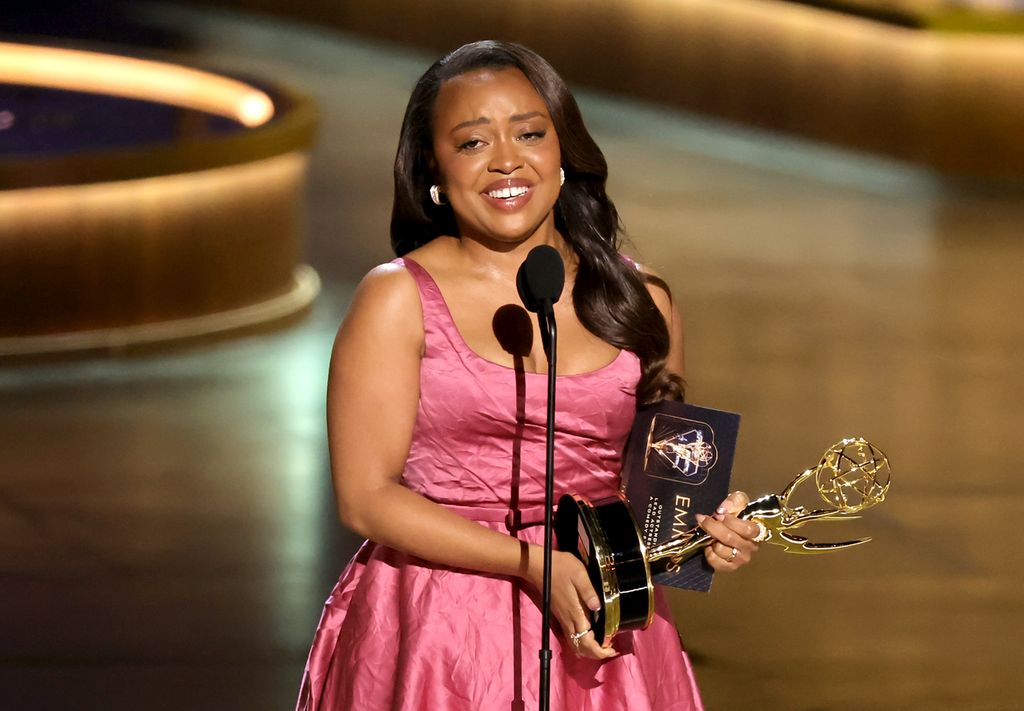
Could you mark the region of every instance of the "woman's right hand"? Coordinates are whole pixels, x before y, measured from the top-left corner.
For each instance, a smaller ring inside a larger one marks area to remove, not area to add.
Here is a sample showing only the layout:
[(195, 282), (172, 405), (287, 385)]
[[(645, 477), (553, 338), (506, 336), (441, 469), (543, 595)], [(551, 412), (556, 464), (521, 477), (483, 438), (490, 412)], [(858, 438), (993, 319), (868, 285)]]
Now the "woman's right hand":
[[(602, 648), (596, 641), (592, 631), (573, 639), (574, 634), (591, 629), (590, 615), (586, 610), (598, 610), (600, 605), (599, 599), (589, 579), (586, 569), (580, 561), (570, 553), (554, 550), (552, 554), (551, 599), (551, 610), (564, 635), (578, 656), (601, 660), (619, 655), (613, 648)], [(530, 549), (526, 579), (540, 592), (543, 588), (543, 547), (532, 545)]]

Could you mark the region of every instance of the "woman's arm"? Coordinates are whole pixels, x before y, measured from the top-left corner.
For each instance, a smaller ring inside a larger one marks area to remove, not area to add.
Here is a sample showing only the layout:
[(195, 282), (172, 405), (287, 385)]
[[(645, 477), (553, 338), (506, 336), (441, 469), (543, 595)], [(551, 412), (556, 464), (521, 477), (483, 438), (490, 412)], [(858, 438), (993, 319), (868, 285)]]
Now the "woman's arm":
[(409, 449), (418, 406), (420, 360), (423, 347), (422, 314), (415, 283), (403, 268), (387, 265), (373, 270), (358, 287), (352, 306), (339, 331), (332, 356), (328, 384), (327, 411), (332, 473), (340, 518), (345, 525), (367, 538), (437, 563), (504, 575), (521, 575), (526, 562), (516, 539), (471, 522), (428, 500), (399, 483)]
[[(345, 525), (371, 540), (435, 563), (493, 574), (521, 577), (539, 588), (542, 577), (542, 549), (465, 519), (399, 483), (409, 451), (418, 407), (420, 363), (424, 345), (421, 307), (415, 282), (403, 268), (390, 265), (375, 268), (359, 285), (352, 306), (339, 331), (331, 359), (327, 402), (328, 432), (333, 480), (340, 518)], [(587, 627), (580, 601), (597, 605), (597, 597), (581, 564), (569, 554), (557, 554), (553, 566), (553, 612), (567, 633)], [(594, 645), (587, 655), (602, 658), (613, 654)]]

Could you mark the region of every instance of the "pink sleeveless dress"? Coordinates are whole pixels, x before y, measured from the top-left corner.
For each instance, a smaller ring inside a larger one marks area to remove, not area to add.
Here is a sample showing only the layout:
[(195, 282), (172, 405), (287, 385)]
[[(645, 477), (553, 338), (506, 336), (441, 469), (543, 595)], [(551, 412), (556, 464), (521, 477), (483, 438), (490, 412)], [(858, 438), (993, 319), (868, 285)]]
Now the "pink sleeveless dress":
[[(348, 565), (326, 603), (304, 672), (297, 711), (531, 711), (537, 708), (540, 635), (539, 595), (518, 580), (442, 566), (366, 541)], [(422, 304), (426, 345), (421, 367), (419, 408), (403, 479), (405, 485), (467, 518), (535, 544), (543, 541), (546, 375), (522, 372), (485, 360), (471, 351), (460, 336), (437, 284), (420, 265), (408, 258), (397, 260), (416, 280)], [(702, 708), (692, 669), (660, 592), (654, 622), (647, 630), (617, 635), (615, 645), (623, 654), (605, 662), (577, 658), (562, 635), (551, 632), (551, 709), (559, 711), (694, 711)], [(634, 416), (639, 364), (636, 355), (622, 350), (612, 363), (594, 372), (557, 377), (555, 444), (556, 499), (567, 491), (602, 497), (618, 489), (622, 450)]]

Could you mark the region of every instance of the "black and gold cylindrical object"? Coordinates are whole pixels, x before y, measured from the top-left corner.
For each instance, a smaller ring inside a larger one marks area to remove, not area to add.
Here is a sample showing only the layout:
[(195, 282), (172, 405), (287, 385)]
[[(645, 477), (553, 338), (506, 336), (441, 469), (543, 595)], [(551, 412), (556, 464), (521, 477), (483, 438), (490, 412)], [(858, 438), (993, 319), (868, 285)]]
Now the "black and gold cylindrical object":
[(654, 612), (654, 574), (680, 564), (713, 540), (701, 529), (695, 529), (666, 543), (649, 549), (644, 542), (630, 503), (624, 494), (618, 493), (613, 496), (593, 501), (582, 495), (565, 495), (560, 500), (555, 522), (555, 530), (560, 550), (573, 553), (582, 561), (601, 602), (600, 609), (592, 613), (591, 624), (597, 642), (607, 648), (616, 633), (633, 629), (644, 629), (652, 623)]

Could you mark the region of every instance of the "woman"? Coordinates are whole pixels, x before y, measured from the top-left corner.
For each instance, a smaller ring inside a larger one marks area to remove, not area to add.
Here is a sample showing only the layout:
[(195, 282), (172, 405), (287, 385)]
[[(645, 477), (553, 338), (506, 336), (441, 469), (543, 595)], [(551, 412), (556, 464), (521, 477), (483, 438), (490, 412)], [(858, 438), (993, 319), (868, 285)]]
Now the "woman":
[[(536, 707), (540, 614), (546, 377), (538, 326), (520, 307), (514, 277), (529, 250), (542, 243), (558, 248), (566, 264), (566, 289), (554, 310), (559, 328), (555, 498), (568, 490), (600, 498), (618, 489), (622, 450), (638, 403), (682, 396), (682, 326), (663, 283), (618, 254), (619, 222), (614, 206), (605, 194), (606, 165), (564, 83), (543, 59), (523, 47), (489, 41), (463, 46), (433, 65), (417, 83), (407, 109), (396, 160), (392, 244), (400, 258), (371, 272), (360, 285), (334, 346), (328, 393), (329, 441), (340, 520), (368, 539), (346, 570), (325, 606), (304, 676), (298, 707), (306, 711), (364, 709), (487, 711)], [(594, 640), (584, 608), (596, 609), (598, 600), (582, 565), (568, 553), (553, 554), (552, 709), (699, 709), (701, 705), (691, 670), (662, 597), (651, 628), (617, 637), (613, 649), (602, 649)], [(748, 500), (737, 492), (701, 524), (717, 540), (705, 553), (715, 570), (733, 570), (749, 560), (757, 528), (733, 516)]]

